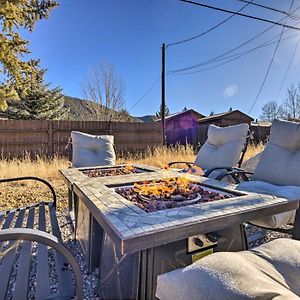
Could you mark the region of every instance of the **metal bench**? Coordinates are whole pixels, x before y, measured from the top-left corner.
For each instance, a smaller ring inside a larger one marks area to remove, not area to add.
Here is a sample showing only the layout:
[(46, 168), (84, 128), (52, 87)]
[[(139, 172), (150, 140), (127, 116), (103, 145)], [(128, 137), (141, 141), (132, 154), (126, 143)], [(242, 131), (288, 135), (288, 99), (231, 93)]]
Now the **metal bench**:
[(46, 185), (52, 193), (53, 201), (49, 202), (43, 202), (26, 207), (8, 211), (0, 212), (0, 272), (1, 276), (0, 285), (0, 300), (9, 298), (17, 300), (28, 299), (83, 299), (82, 281), (79, 267), (75, 259), (71, 253), (63, 244), (61, 234), (56, 215), (56, 195), (52, 186), (45, 180), (35, 177), (18, 177), (20, 178), (1, 179), (0, 183), (4, 183), (27, 180), (33, 180), (38, 181)]

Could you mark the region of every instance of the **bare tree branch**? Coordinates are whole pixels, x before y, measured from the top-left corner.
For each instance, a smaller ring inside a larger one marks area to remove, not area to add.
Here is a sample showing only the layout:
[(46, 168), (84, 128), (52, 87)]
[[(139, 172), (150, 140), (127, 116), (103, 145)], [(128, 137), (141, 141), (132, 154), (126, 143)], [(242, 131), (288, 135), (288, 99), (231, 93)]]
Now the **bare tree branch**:
[(123, 109), (125, 102), (124, 98), (125, 90), (125, 85), (122, 79), (121, 79), (116, 75), (114, 66), (110, 64), (101, 64), (98, 66), (93, 68), (90, 73), (87, 79), (83, 82), (82, 87), (82, 93), (86, 100), (89, 100), (98, 104), (98, 107), (93, 107), (96, 111), (97, 120), (106, 121), (124, 121), (122, 120), (128, 121), (130, 116), (127, 111)]

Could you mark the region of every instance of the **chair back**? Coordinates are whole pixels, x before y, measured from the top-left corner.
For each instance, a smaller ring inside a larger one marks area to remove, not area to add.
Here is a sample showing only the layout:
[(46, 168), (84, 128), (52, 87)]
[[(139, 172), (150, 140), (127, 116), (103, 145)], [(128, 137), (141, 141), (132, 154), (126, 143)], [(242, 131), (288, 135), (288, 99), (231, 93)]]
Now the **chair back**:
[(300, 123), (280, 120), (274, 120), (271, 127), (270, 138), (262, 154), (251, 180), (257, 180), (279, 185), (287, 185), (300, 186)]
[(210, 125), (208, 129), (208, 137), (206, 141), (197, 154), (195, 164), (200, 167), (204, 169), (209, 169), (219, 167), (233, 167), (237, 165), (241, 158), (241, 154), (246, 144), (246, 140), (248, 135), (249, 125), (247, 124), (241, 124), (232, 126), (224, 127), (219, 127), (214, 125)]
[(114, 149), (114, 136), (110, 135), (101, 135), (97, 136), (84, 133), (76, 131), (72, 131), (71, 133), (73, 153), (72, 160), (72, 167), (90, 167), (104, 165), (115, 165), (116, 157)]

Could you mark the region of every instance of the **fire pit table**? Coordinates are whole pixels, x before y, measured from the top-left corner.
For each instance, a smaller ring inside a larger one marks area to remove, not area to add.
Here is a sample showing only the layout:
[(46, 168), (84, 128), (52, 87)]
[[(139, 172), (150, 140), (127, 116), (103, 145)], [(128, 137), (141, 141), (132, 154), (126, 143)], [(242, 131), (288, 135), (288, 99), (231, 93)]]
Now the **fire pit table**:
[(75, 194), (74, 196), (73, 187), (76, 182), (79, 186), (83, 182), (85, 182), (89, 178), (97, 178), (99, 179), (107, 177), (116, 176), (126, 176), (134, 174), (141, 174), (152, 172), (161, 172), (162, 169), (155, 167), (138, 164), (120, 164), (122, 165), (108, 166), (82, 167), (83, 168), (71, 168), (64, 170), (60, 170), (60, 174), (61, 173), (68, 187), (68, 203), (70, 215), (74, 225), (76, 228), (76, 218), (78, 210), (78, 198)]
[(77, 203), (75, 215), (76, 235), (86, 255), (90, 269), (100, 268), (99, 291), (100, 299), (155, 299), (156, 279), (158, 275), (190, 264), (194, 261), (209, 253), (219, 251), (238, 251), (247, 248), (242, 224), (253, 219), (298, 208), (298, 201), (293, 201), (268, 195), (236, 191), (233, 185), (194, 175), (135, 166), (145, 171), (125, 175), (109, 176), (90, 176), (79, 174), (82, 170), (67, 170), (62, 172), (69, 183), (73, 200)]

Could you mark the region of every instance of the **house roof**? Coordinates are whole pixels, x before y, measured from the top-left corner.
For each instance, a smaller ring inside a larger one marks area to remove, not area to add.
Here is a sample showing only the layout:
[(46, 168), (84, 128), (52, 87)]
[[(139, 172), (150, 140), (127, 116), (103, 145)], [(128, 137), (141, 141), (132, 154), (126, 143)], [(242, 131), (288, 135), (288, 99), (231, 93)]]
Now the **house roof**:
[(248, 115), (238, 110), (231, 110), (233, 111), (229, 111), (212, 115), (207, 117), (201, 118), (197, 121), (200, 123), (202, 123), (210, 121), (222, 119), (222, 118), (237, 112), (249, 119), (249, 120), (254, 121), (254, 119)]
[[(183, 115), (190, 112), (193, 112), (199, 116), (199, 119), (206, 117), (205, 116), (198, 112), (193, 109), (189, 109), (184, 111), (183, 111), (172, 114), (166, 117), (165, 116), (165, 120), (169, 120), (180, 115)], [(156, 121), (160, 121), (162, 119), (156, 119)]]
[(271, 126), (272, 122), (266, 121), (259, 121), (257, 122), (253, 122), (252, 121), (251, 126), (263, 126), (261, 127), (265, 126), (267, 127)]

